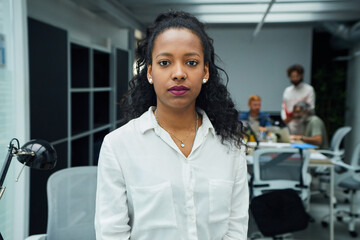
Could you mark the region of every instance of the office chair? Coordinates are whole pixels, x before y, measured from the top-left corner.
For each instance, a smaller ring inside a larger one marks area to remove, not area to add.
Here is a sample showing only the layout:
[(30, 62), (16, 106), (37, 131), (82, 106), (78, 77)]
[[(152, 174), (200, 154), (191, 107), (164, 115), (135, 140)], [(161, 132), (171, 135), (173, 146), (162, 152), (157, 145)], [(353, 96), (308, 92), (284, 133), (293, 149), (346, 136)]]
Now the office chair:
[[(317, 151), (329, 157), (330, 161), (337, 164), (335, 165), (335, 171), (339, 170), (339, 167), (336, 167), (336, 166), (341, 164), (345, 153), (344, 149), (340, 149), (341, 146), (340, 146), (342, 142), (346, 135), (350, 132), (352, 128), (348, 126), (344, 126), (337, 129), (333, 136), (331, 140), (330, 147), (330, 149), (321, 149)], [(317, 167), (314, 173), (314, 177), (319, 176), (320, 188), (319, 186), (320, 191), (315, 191), (312, 193), (313, 195), (319, 193), (323, 194), (327, 197), (329, 196), (326, 192), (327, 187), (324, 186), (324, 184), (328, 184), (330, 181), (329, 173), (328, 169), (324, 169), (323, 167)], [(333, 198), (332, 201), (335, 206), (337, 202), (336, 198)]]
[[(355, 223), (360, 220), (359, 209), (360, 211), (359, 204), (360, 182), (360, 168), (359, 164), (360, 152), (360, 141), (356, 146), (352, 154), (351, 161), (352, 165), (356, 163), (356, 167), (342, 162), (336, 162), (334, 163), (336, 167), (341, 169), (341, 171), (335, 171), (335, 186), (349, 192), (350, 196), (349, 205), (349, 211), (345, 211), (339, 210), (335, 212), (335, 216), (338, 221), (344, 222), (348, 222), (348, 228), (349, 234), (353, 237), (359, 236), (355, 230)], [(323, 227), (327, 227), (329, 223), (325, 220), (330, 216), (325, 216), (322, 222)]]
[(325, 156), (329, 156), (331, 161), (333, 162), (337, 161), (341, 161), (343, 156), (344, 156), (344, 149), (340, 149), (340, 146), (342, 141), (346, 135), (350, 132), (352, 128), (348, 126), (344, 126), (337, 129), (333, 136), (331, 140), (330, 146), (330, 150), (323, 149), (317, 150), (321, 153), (327, 155)]
[(30, 236), (25, 240), (89, 240), (96, 239), (94, 225), (96, 188), (97, 174), (97, 167), (93, 166), (88, 166), (84, 167), (76, 167), (60, 170), (52, 174), (49, 178), (47, 184), (48, 210), (48, 214), (47, 233)]
[[(250, 209), (260, 230), (263, 235), (277, 238), (278, 239), (283, 237), (288, 233), (304, 229), (307, 225), (310, 219), (306, 212), (304, 206), (308, 205), (310, 197), (309, 185), (311, 181), (311, 177), (307, 172), (310, 157), (310, 153), (305, 150), (293, 149), (265, 148), (254, 151), (253, 156), (253, 177), (250, 184), (251, 194), (251, 202)], [(274, 209), (277, 208), (279, 212), (272, 213), (271, 209), (268, 211), (267, 207)], [(267, 222), (263, 219), (272, 219)], [(266, 216), (261, 215), (266, 211)], [(265, 230), (270, 228), (270, 231)], [(274, 214), (272, 217), (270, 214)]]

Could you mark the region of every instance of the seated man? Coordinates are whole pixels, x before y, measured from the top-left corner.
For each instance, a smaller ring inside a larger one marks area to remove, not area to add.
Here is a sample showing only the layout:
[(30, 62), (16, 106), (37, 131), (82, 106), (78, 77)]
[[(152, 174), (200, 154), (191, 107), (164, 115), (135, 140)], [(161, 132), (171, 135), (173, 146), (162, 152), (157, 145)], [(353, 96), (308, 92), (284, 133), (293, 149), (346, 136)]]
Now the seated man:
[(256, 132), (266, 132), (266, 126), (270, 126), (272, 125), (271, 120), (269, 114), (260, 111), (261, 107), (261, 99), (259, 96), (255, 95), (251, 95), (248, 100), (249, 111), (247, 112), (243, 112), (239, 115), (238, 119), (248, 121), (251, 128)]
[(291, 135), (290, 138), (291, 140), (300, 141), (311, 144), (316, 145), (323, 149), (324, 148), (328, 148), (328, 141), (325, 126), (322, 120), (318, 116), (314, 115), (313, 111), (310, 105), (306, 102), (300, 102), (295, 104), (293, 110), (293, 116), (298, 119), (304, 124), (305, 130), (304, 135)]

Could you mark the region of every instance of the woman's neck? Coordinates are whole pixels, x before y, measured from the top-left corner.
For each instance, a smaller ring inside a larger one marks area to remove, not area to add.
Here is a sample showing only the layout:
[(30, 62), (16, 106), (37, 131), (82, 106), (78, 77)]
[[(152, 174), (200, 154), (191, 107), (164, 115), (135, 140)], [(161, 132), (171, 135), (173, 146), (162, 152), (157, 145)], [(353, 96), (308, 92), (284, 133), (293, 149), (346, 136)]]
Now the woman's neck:
[(189, 128), (193, 128), (197, 118), (197, 114), (195, 108), (195, 107), (185, 109), (177, 110), (169, 110), (169, 109), (158, 106), (155, 111), (156, 111), (156, 117), (160, 124), (164, 127), (175, 131), (188, 130)]

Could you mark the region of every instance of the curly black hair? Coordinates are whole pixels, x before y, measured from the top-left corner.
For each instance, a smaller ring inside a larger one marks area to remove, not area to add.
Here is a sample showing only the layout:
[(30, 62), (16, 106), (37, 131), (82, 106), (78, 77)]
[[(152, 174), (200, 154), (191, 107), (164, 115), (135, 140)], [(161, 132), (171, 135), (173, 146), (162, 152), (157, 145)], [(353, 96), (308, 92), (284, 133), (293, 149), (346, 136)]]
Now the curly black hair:
[[(213, 41), (207, 34), (203, 23), (190, 14), (182, 11), (177, 11), (171, 10), (167, 12), (160, 14), (152, 24), (147, 28), (146, 37), (140, 41), (136, 52), (138, 60), (136, 66), (137, 73), (129, 83), (129, 90), (125, 95), (121, 102), (121, 106), (124, 116), (124, 123), (143, 114), (151, 106), (156, 106), (156, 96), (153, 85), (149, 84), (147, 80), (147, 65), (152, 63), (152, 52), (155, 40), (158, 35), (168, 29), (173, 28), (184, 28), (188, 29), (198, 36), (202, 43), (205, 61), (209, 66), (209, 79), (207, 83), (203, 85), (199, 94), (196, 100), (196, 107), (200, 108), (205, 111), (215, 129), (217, 135), (221, 137), (222, 143), (227, 142), (233, 142), (239, 148), (243, 143), (242, 139), (246, 135), (243, 130), (243, 125), (238, 119), (238, 112), (235, 108), (234, 104), (226, 87), (228, 80), (228, 76), (224, 70), (215, 64), (215, 57), (217, 57), (214, 52)], [(222, 83), (222, 80), (219, 71), (223, 72), (226, 77), (226, 84)]]

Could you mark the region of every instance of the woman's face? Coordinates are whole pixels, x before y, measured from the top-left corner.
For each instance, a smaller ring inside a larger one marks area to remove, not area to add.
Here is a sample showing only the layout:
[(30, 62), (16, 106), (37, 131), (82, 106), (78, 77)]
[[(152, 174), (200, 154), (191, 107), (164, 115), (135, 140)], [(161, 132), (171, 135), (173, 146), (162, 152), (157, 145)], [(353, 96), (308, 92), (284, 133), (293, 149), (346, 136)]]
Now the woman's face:
[(152, 65), (147, 65), (148, 69), (147, 77), (152, 79), (157, 98), (157, 107), (178, 110), (190, 108), (195, 108), (196, 99), (200, 92), (203, 80), (209, 78), (208, 64), (204, 63), (204, 55), (201, 41), (197, 35), (185, 28), (170, 28), (157, 36), (154, 42), (152, 53)]

